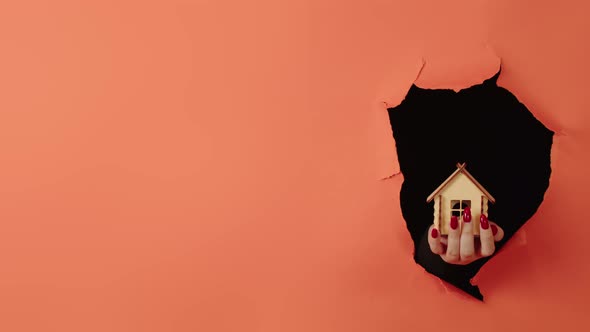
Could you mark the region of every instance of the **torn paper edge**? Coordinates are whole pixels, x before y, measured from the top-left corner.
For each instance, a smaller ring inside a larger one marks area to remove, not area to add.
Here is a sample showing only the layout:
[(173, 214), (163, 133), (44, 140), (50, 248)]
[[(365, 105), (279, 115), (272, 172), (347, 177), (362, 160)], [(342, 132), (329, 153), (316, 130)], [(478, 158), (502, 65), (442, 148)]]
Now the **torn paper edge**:
[[(405, 92), (404, 97), (394, 103), (389, 103), (386, 99), (380, 102), (381, 106), (379, 111), (387, 113), (389, 108), (396, 107), (400, 105), (411, 88), (413, 84), (422, 89), (426, 88), (416, 85), (427, 64), (425, 59), (421, 57), (421, 65), (413, 81), (409, 84)], [(534, 111), (523, 103), (535, 118), (541, 122), (545, 127), (553, 132), (555, 136), (565, 136), (568, 134), (553, 121), (546, 122), (548, 119), (542, 114)], [(397, 151), (393, 152), (395, 160), (389, 161), (390, 165), (387, 167), (391, 171), (385, 171), (386, 175), (380, 174), (379, 176), (379, 180), (387, 180), (402, 174), (398, 160)], [(502, 78), (503, 59), (495, 52), (493, 48), (486, 44), (486, 48), (491, 52), (498, 61), (498, 67), (495, 74), (491, 77), (498, 75), (496, 85), (505, 89), (516, 95), (516, 94), (504, 86), (499, 84), (498, 81)], [(490, 78), (484, 78), (470, 85), (455, 91), (463, 90), (483, 83)], [(394, 150), (395, 148), (395, 138), (393, 137), (393, 133), (389, 125), (390, 144)]]

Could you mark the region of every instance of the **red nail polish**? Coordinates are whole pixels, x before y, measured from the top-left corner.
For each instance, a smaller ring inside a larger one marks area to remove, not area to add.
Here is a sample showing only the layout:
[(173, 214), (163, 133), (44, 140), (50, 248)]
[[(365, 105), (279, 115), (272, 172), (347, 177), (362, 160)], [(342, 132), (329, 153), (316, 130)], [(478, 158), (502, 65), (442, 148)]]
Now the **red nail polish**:
[(480, 218), (480, 224), (482, 229), (488, 229), (489, 227), (489, 223), (487, 218), (483, 213)]
[(491, 228), (492, 232), (494, 236), (497, 234), (498, 230), (497, 226), (493, 224), (492, 223)]
[(472, 218), (470, 209), (469, 207), (465, 207), (464, 212), (463, 220), (467, 223), (471, 222)]
[(452, 229), (457, 229), (458, 225), (458, 221), (457, 216), (452, 216), (451, 219), (450, 225)]
[(437, 238), (438, 236), (438, 230), (435, 228), (433, 228), (431, 232), (432, 239), (433, 238)]

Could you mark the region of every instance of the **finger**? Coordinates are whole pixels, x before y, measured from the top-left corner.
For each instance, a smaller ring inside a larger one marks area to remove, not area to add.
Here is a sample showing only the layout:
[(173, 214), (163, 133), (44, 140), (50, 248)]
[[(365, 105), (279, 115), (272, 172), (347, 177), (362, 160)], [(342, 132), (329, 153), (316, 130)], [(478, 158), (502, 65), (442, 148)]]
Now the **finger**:
[(448, 242), (447, 247), (446, 253), (444, 259), (447, 262), (451, 263), (455, 263), (459, 262), (460, 258), (460, 233), (461, 231), (459, 227), (458, 220), (457, 216), (452, 216), (451, 219), (449, 232), (447, 242)]
[(480, 218), (480, 232), (481, 254), (484, 258), (490, 256), (494, 253), (495, 249), (494, 236), (488, 220), (486, 216), (483, 213)]
[(463, 221), (461, 230), (460, 245), (460, 256), (461, 260), (471, 260), (474, 256), (475, 253), (474, 248), (473, 223), (471, 222), (472, 218), (470, 208), (466, 206), (462, 220)]
[(431, 250), (434, 254), (441, 255), (443, 252), (443, 247), (440, 241), (441, 238), (437, 228), (436, 230), (433, 224), (429, 229), (428, 240), (429, 245)]
[(494, 237), (494, 240), (497, 242), (502, 240), (504, 236), (504, 232), (503, 229), (493, 222), (490, 221), (490, 228)]

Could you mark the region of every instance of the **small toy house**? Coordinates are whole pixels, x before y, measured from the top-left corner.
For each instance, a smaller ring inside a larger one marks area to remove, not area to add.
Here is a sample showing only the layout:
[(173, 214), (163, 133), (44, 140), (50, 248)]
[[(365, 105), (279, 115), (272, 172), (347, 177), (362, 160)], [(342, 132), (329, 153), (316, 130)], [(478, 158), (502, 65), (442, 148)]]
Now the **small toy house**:
[(460, 227), (462, 227), (461, 218), (464, 208), (469, 206), (471, 210), (474, 235), (479, 235), (479, 221), (482, 213), (487, 216), (488, 210), (488, 202), (495, 203), (495, 199), (465, 168), (465, 163), (461, 164), (457, 164), (457, 170), (446, 179), (433, 193), (428, 196), (427, 200), (428, 204), (434, 200), (434, 224), (441, 234), (446, 235), (449, 233), (451, 216), (457, 216), (460, 222)]

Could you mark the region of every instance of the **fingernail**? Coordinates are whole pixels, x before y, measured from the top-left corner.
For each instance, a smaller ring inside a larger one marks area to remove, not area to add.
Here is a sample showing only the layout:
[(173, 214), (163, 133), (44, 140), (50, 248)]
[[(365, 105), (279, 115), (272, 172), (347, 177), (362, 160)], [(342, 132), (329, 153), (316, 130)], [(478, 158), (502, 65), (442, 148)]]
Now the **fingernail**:
[(458, 225), (458, 221), (457, 216), (452, 216), (451, 219), (450, 225), (452, 229), (457, 229)]
[(493, 224), (492, 223), (491, 228), (492, 232), (494, 236), (497, 234), (498, 230), (497, 226)]
[(464, 222), (468, 223), (471, 222), (472, 218), (470, 208), (468, 207), (467, 206), (464, 210), (464, 214), (463, 218)]
[(433, 228), (431, 232), (432, 239), (433, 238), (437, 238), (438, 236), (438, 230), (435, 228)]
[(482, 229), (488, 229), (489, 227), (489, 223), (487, 218), (483, 213), (480, 218), (480, 224)]

